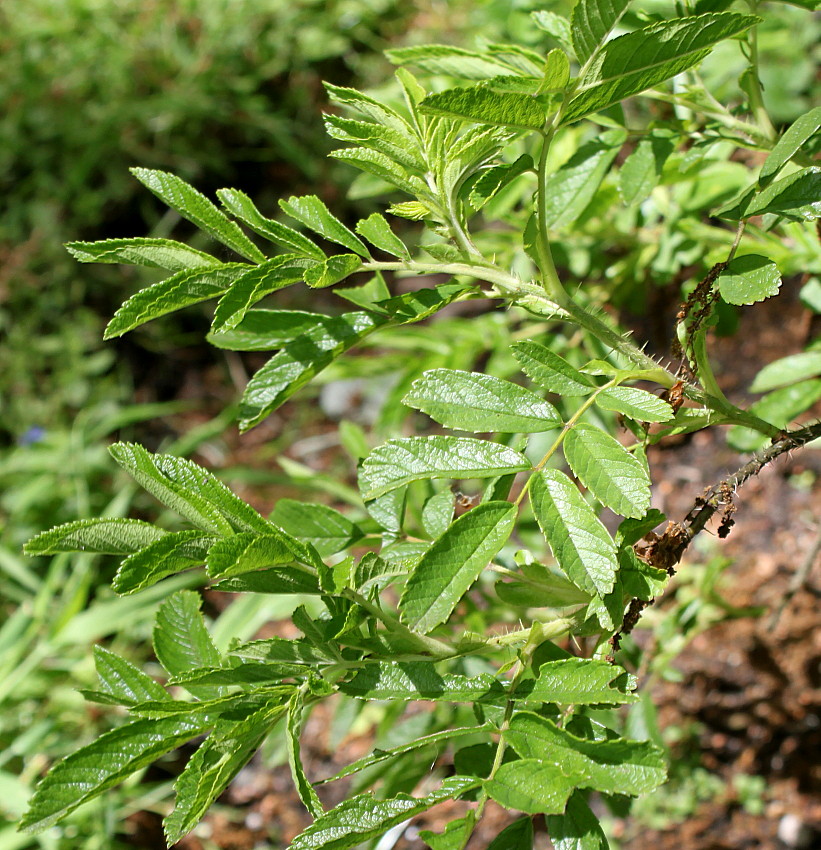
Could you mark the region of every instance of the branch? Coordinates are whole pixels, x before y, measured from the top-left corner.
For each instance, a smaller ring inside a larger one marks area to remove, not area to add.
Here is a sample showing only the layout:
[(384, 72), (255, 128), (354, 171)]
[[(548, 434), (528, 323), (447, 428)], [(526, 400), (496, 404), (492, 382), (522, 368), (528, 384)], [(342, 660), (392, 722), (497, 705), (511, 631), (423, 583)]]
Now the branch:
[[(749, 461), (737, 471), (706, 490), (704, 494), (696, 499), (693, 507), (681, 522), (670, 522), (661, 536), (651, 532), (637, 546), (637, 554), (648, 564), (666, 570), (671, 576), (675, 573), (674, 569), (697, 534), (704, 529), (709, 520), (720, 510), (724, 516), (718, 532), (720, 537), (726, 537), (733, 523), (732, 516), (735, 510), (732, 499), (737, 488), (781, 455), (801, 447), (815, 439), (821, 437), (821, 421), (784, 434), (768, 447), (755, 453)], [(610, 640), (614, 651), (618, 649), (622, 635), (630, 633), (639, 620), (644, 609), (656, 600), (633, 599), (625, 616), (623, 626)]]

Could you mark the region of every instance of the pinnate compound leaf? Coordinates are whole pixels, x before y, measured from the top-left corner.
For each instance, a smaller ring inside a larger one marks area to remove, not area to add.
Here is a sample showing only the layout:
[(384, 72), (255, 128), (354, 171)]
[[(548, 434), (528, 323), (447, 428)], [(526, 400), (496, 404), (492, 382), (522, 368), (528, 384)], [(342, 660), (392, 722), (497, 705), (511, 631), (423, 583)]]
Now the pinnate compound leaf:
[(821, 372), (821, 350), (811, 350), (781, 358), (766, 365), (756, 376), (750, 387), (750, 392), (766, 392), (818, 376)]
[(223, 244), (255, 263), (265, 261), (265, 255), (249, 240), (236, 223), (227, 218), (211, 201), (180, 178), (172, 174), (162, 171), (142, 168), (131, 168), (131, 173), (154, 194), (182, 216)]
[(330, 211), (327, 207), (317, 196), (311, 195), (299, 197), (292, 196), (287, 201), (281, 200), (279, 205), (287, 215), (311, 229), (328, 240), (340, 245), (365, 258), (369, 258), (369, 253), (367, 248), (361, 240), (338, 219)]
[(425, 553), (409, 577), (399, 603), (402, 621), (413, 630), (425, 634), (446, 621), (464, 594), (506, 542), (514, 526), (517, 512), (516, 507), (507, 501), (482, 503), (454, 521), (444, 533)]
[(609, 850), (609, 844), (596, 817), (591, 810), (581, 792), (575, 791), (570, 797), (563, 815), (551, 815), (546, 818), (548, 832), (552, 844), (555, 850)]
[(164, 504), (204, 530), (218, 534), (229, 534), (235, 531), (258, 531), (264, 533), (270, 530), (270, 524), (249, 505), (241, 500), (209, 472), (191, 461), (170, 455), (152, 454), (138, 444), (121, 442), (112, 445), (109, 450), (114, 458), (140, 485)]
[(277, 221), (263, 216), (246, 193), (233, 189), (219, 189), (217, 195), (224, 207), (233, 215), (260, 235), (291, 252), (319, 260), (324, 259), (324, 253), (316, 244), (299, 232)]
[(531, 12), (531, 17), (536, 25), (557, 40), (566, 51), (573, 53), (574, 51), (572, 40), (571, 24), (567, 18), (554, 12), (539, 10)]
[(603, 409), (615, 411), (639, 422), (663, 422), (668, 421), (674, 417), (672, 407), (666, 402), (652, 393), (633, 387), (624, 387), (618, 386), (599, 392), (595, 400), (597, 405)]
[(317, 578), (303, 569), (287, 566), (260, 570), (225, 579), (210, 588), (222, 592), (244, 592), (259, 593), (320, 595), (320, 589)]
[(250, 308), (264, 297), (285, 287), (301, 281), (310, 267), (314, 265), (314, 261), (292, 254), (276, 256), (248, 270), (236, 279), (217, 304), (212, 325), (212, 333), (234, 329), (244, 318)]
[(324, 814), (294, 839), (289, 850), (348, 850), (380, 836), (389, 829), (449, 799), (456, 798), (479, 785), (481, 781), (471, 777), (454, 776), (446, 780), (438, 790), (420, 798), (416, 798), (403, 794), (387, 800), (378, 800), (370, 793), (357, 795), (344, 801), (332, 810)]
[(503, 764), (496, 773), (493, 779), (486, 780), (484, 786), (490, 797), (505, 808), (524, 812), (530, 814), (559, 814), (564, 811), (567, 800), (582, 776), (552, 764), (535, 759), (521, 759)]
[(436, 421), (448, 428), (476, 432), (516, 432), (533, 433), (551, 430), (563, 424), (558, 411), (550, 404), (528, 390), (510, 382), (488, 375), (448, 369), (434, 369), (426, 372), (413, 383), (402, 403), (427, 413)]
[(485, 673), (470, 677), (458, 674), (440, 674), (432, 661), (410, 661), (406, 662), (386, 661), (365, 663), (352, 680), (339, 686), (341, 692), (358, 699), (379, 700), (426, 700), (460, 702), (475, 702), (500, 705), (507, 700), (507, 691), (504, 684), (490, 674)]
[(561, 728), (547, 718), (527, 711), (515, 714), (504, 736), (522, 758), (538, 760), (572, 772), (582, 778), (577, 783), (579, 787), (591, 788), (606, 793), (636, 795), (653, 790), (666, 780), (666, 766), (663, 752), (652, 743), (633, 741), (621, 738), (598, 741), (580, 738)]
[(312, 544), (322, 557), (338, 553), (362, 537), (363, 533), (358, 526), (337, 510), (321, 504), (306, 503), (291, 499), (279, 499), (270, 517), (271, 521), (289, 534), (304, 542)]
[(646, 470), (639, 460), (610, 435), (590, 424), (578, 423), (566, 435), (563, 446), (566, 459), (574, 473), (600, 503), (622, 516), (636, 518), (643, 517), (650, 505), (650, 481)]
[(511, 346), (512, 353), (519, 362), (524, 372), (542, 389), (565, 396), (577, 396), (590, 394), (596, 386), (591, 378), (575, 369), (564, 359), (539, 343), (531, 341), (520, 341)]
[(70, 254), (81, 262), (108, 263), (119, 263), (161, 268), (174, 272), (198, 268), (203, 269), (221, 265), (216, 257), (173, 240), (154, 238), (136, 237), (138, 238), (111, 239), (94, 242), (71, 242), (64, 245)]
[(105, 330), (104, 338), (109, 339), (119, 336), (151, 320), (175, 311), (222, 295), (250, 269), (249, 265), (241, 263), (218, 265), (208, 268), (185, 269), (134, 294), (117, 310)]
[(407, 248), (393, 232), (384, 216), (378, 213), (373, 213), (368, 218), (360, 220), (356, 226), (356, 231), (376, 247), (383, 251), (406, 261), (410, 261), (410, 254)]
[(414, 65), (429, 73), (442, 74), (474, 80), (482, 80), (496, 76), (516, 74), (515, 70), (501, 58), (487, 53), (482, 53), (448, 45), (430, 44), (432, 45), (418, 45), (388, 50), (385, 55), (395, 65)]
[(374, 499), (411, 481), (429, 478), (488, 478), (512, 472), (522, 471), (530, 468), (530, 462), (521, 453), (502, 445), (472, 438), (443, 436), (401, 438), (389, 441), (373, 450), (360, 466), (359, 485), (364, 500)]
[(90, 553), (119, 554), (129, 554), (137, 551), (156, 541), (165, 535), (165, 531), (147, 522), (132, 519), (114, 518), (78, 520), (61, 525), (37, 535), (25, 544), (24, 552), (29, 555), (44, 555), (66, 552), (84, 551)]
[(99, 691), (107, 695), (119, 704), (126, 705), (134, 705), (142, 702), (170, 700), (171, 696), (160, 684), (124, 658), (100, 646), (93, 647), (95, 667), (99, 678)]
[(161, 720), (141, 718), (103, 734), (96, 741), (76, 751), (55, 765), (40, 783), (19, 826), (28, 831), (40, 831), (52, 825), (73, 811), (83, 803), (96, 797), (137, 771), (191, 739), (206, 732), (211, 723), (203, 717), (175, 717)]
[(131, 555), (122, 562), (112, 582), (113, 589), (119, 594), (124, 595), (133, 593), (153, 585), (166, 577), (191, 568), (204, 565), (208, 548), (218, 540), (214, 536), (198, 530), (187, 530), (166, 534), (148, 546)]
[[(724, 301), (737, 305), (747, 305), (755, 303), (777, 294), (782, 282), (780, 272), (775, 262), (765, 256), (752, 254), (735, 257), (718, 276), (718, 289)], [(821, 211), (821, 201), (818, 209)]]
[(325, 81), (324, 85), (332, 101), (338, 104), (354, 110), (379, 124), (389, 127), (397, 131), (403, 136), (414, 135), (413, 129), (399, 113), (377, 100), (354, 89), (336, 86)]
[(538, 101), (529, 95), (512, 92), (501, 92), (482, 86), (465, 88), (455, 88), (429, 95), (420, 103), (420, 111), (427, 114), (444, 116), (477, 123), (528, 130), (541, 129), (545, 123), (547, 111)]
[(573, 483), (564, 473), (551, 469), (544, 469), (535, 475), (530, 493), (534, 513), (561, 569), (576, 586), (592, 596), (603, 596), (612, 591), (618, 567), (615, 544), (604, 526)]
[(312, 288), (324, 288), (344, 280), (359, 269), (362, 264), (360, 258), (354, 254), (341, 254), (328, 257), (324, 260), (309, 267), (304, 274), (305, 283)]
[(812, 166), (771, 183), (754, 197), (744, 209), (742, 217), (746, 218), (754, 215), (775, 214), (794, 221), (811, 221), (821, 217), (821, 167)]
[[(200, 608), (201, 600), (199, 595), (192, 591), (177, 591), (159, 607), (153, 632), (153, 646), (157, 658), (170, 675), (179, 675), (196, 668), (220, 666), (221, 657), (214, 645), (204, 623)], [(200, 699), (214, 699), (224, 694), (223, 688), (207, 686), (191, 686), (190, 692)]]
[(603, 133), (597, 138), (582, 145), (561, 168), (547, 178), (546, 199), (546, 224), (548, 228), (561, 228), (572, 224), (582, 213), (593, 198), (626, 138), (626, 133), (621, 130), (610, 130)]
[(535, 680), (524, 680), (516, 690), (515, 699), (530, 702), (547, 702), (565, 705), (616, 705), (636, 702), (638, 697), (629, 691), (636, 686), (635, 678), (627, 675), (623, 669), (600, 660), (591, 659), (568, 658), (542, 663)]
[(636, 147), (623, 163), (619, 173), (619, 186), (623, 201), (628, 205), (639, 203), (644, 200), (658, 183), (661, 176), (665, 162), (674, 149), (674, 143), (670, 136), (657, 131), (651, 131), (650, 135), (640, 140)]
[(759, 22), (761, 18), (730, 13), (720, 13), (685, 17), (656, 24), (611, 40), (603, 46), (580, 80), (575, 94), (564, 113), (563, 123), (570, 123), (665, 81), (700, 62), (718, 42), (739, 34)]
[(574, 49), (581, 64), (586, 63), (607, 38), (617, 24), (629, 5), (630, 0), (579, 0), (574, 7), (571, 18), (571, 30)]
[(792, 158), (800, 149), (802, 145), (816, 134), (821, 128), (821, 107), (817, 107), (801, 115), (783, 134), (777, 143), (770, 152), (761, 169), (759, 180), (759, 186), (764, 187), (770, 183), (782, 166)]

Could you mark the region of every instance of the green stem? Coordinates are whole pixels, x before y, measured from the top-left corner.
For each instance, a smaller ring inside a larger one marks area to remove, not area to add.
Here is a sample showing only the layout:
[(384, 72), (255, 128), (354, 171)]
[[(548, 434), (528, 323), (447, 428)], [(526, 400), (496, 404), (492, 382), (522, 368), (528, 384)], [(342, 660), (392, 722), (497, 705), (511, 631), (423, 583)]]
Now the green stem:
[[(749, 32), (750, 59), (748, 92), (750, 99), (750, 104), (760, 132), (771, 144), (777, 139), (778, 135), (771, 121), (763, 101), (763, 88), (760, 80), (759, 71), (758, 41), (757, 37), (758, 27), (754, 25)], [(752, 0), (748, 4), (752, 13), (757, 14), (759, 4), (758, 0)]]
[(536, 251), (542, 284), (548, 295), (562, 307), (570, 300), (559, 278), (555, 265), (548, 236), (547, 217), (547, 202), (548, 190), (547, 159), (555, 130), (552, 128), (543, 134), (538, 170)]

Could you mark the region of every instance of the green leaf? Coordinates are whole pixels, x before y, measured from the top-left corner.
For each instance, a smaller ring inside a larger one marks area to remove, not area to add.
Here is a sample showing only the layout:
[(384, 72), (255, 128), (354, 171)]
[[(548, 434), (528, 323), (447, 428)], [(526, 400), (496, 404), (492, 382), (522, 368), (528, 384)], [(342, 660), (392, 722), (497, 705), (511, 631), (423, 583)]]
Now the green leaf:
[(448, 428), (476, 432), (516, 432), (533, 433), (551, 430), (561, 426), (563, 422), (557, 410), (550, 404), (529, 391), (511, 382), (483, 374), (449, 369), (435, 369), (427, 371), (413, 383), (410, 390), (403, 399), (404, 404), (423, 411)]
[(511, 350), (514, 356), (519, 362), (524, 372), (542, 389), (565, 396), (578, 396), (590, 394), (596, 385), (591, 379), (571, 366), (568, 362), (541, 344), (528, 340), (513, 343)]
[(469, 810), (465, 816), (448, 822), (442, 833), (436, 833), (429, 830), (423, 830), (419, 832), (419, 838), (423, 841), (433, 850), (462, 850), (473, 831), (475, 824), (475, 810)]
[(416, 738), (406, 743), (388, 750), (377, 749), (372, 753), (348, 765), (332, 776), (315, 784), (323, 784), (341, 779), (371, 767), (386, 760), (436, 744), (447, 744), (461, 737), (477, 735), (491, 731), (493, 727), (489, 724), (474, 726), (445, 729), (422, 737)]
[(651, 743), (632, 741), (622, 738), (594, 741), (577, 737), (546, 718), (530, 712), (520, 712), (514, 715), (504, 736), (523, 759), (535, 759), (571, 772), (578, 777), (578, 786), (597, 790), (601, 792), (636, 795), (653, 790), (666, 780), (666, 766), (663, 751)]
[(538, 130), (544, 127), (547, 113), (544, 107), (531, 96), (509, 92), (500, 92), (480, 86), (466, 88), (455, 88), (427, 96), (420, 105), (420, 111), (427, 114), (444, 116), (484, 124), (528, 130)]
[(481, 80), (499, 75), (516, 74), (515, 70), (504, 60), (487, 53), (482, 53), (448, 45), (418, 45), (384, 51), (387, 58), (395, 65), (414, 65), (429, 73), (440, 74), (474, 80)]
[(567, 56), (561, 49), (555, 48), (545, 56), (543, 78), (539, 88), (540, 92), (549, 91), (561, 92), (565, 90), (570, 79), (570, 64)]
[(547, 662), (541, 665), (536, 679), (523, 681), (516, 690), (514, 699), (532, 702), (546, 702), (564, 705), (616, 705), (636, 702), (639, 698), (628, 690), (635, 687), (635, 678), (627, 676), (622, 668), (601, 660), (573, 658), (566, 658)]
[(615, 38), (604, 45), (579, 81), (576, 91), (563, 115), (563, 123), (570, 123), (656, 85), (698, 64), (710, 51), (716, 43), (739, 34), (761, 21), (759, 17), (720, 13), (687, 17), (664, 22)]
[[(779, 428), (785, 428), (799, 415), (807, 410), (821, 398), (821, 380), (812, 379), (776, 389), (768, 393), (750, 407), (750, 412)], [(757, 451), (769, 444), (770, 439), (758, 431), (740, 426), (732, 426), (728, 432), (728, 442), (736, 451), (747, 452)]]
[(378, 123), (345, 118), (335, 115), (324, 115), (325, 129), (332, 138), (342, 141), (360, 144), (385, 156), (397, 166), (402, 166), (402, 172), (407, 179), (411, 175), (423, 175), (427, 170), (426, 160), (418, 138), (408, 125), (401, 130)]
[(446, 780), (438, 790), (418, 799), (402, 794), (388, 800), (376, 800), (371, 793), (357, 795), (345, 800), (332, 810), (324, 814), (292, 841), (289, 850), (347, 850), (382, 835), (387, 830), (425, 811), (443, 801), (458, 797), (477, 786), (480, 781), (472, 777), (455, 776)]
[(496, 773), (493, 779), (485, 780), (484, 787), (490, 797), (505, 808), (524, 812), (530, 814), (559, 814), (563, 812), (568, 798), (582, 776), (573, 774), (569, 770), (535, 759), (521, 759), (503, 764)]
[(373, 213), (366, 219), (360, 220), (356, 226), (356, 231), (376, 247), (383, 251), (406, 261), (410, 261), (410, 253), (400, 239), (396, 236), (385, 218), (380, 213)]
[(147, 701), (159, 701), (171, 699), (170, 695), (160, 684), (124, 658), (100, 646), (93, 646), (95, 667), (99, 678), (99, 691), (111, 697), (118, 703), (124, 705), (132, 705)]
[(311, 558), (300, 544), (284, 533), (272, 527), (267, 534), (261, 535), (251, 532), (237, 534), (223, 539), (213, 545), (208, 552), (207, 561), (207, 570), (210, 577), (216, 579), (229, 577), (267, 567), (292, 564), (296, 562), (304, 563)]
[(138, 520), (118, 518), (101, 518), (80, 520), (66, 523), (37, 535), (25, 544), (24, 551), (27, 555), (44, 555), (66, 552), (84, 551), (89, 553), (128, 554), (135, 552), (164, 536), (166, 532), (150, 523)]
[(316, 244), (299, 232), (283, 224), (262, 215), (248, 196), (243, 192), (232, 189), (219, 189), (217, 195), (226, 210), (244, 223), (258, 234), (291, 252), (319, 260), (324, 260), (324, 253)]
[(258, 749), (273, 724), (284, 713), (284, 707), (267, 705), (240, 722), (227, 722), (222, 718), (208, 739), (202, 743), (175, 782), (176, 804), (174, 810), (162, 821), (168, 846), (174, 844), (194, 828), (213, 802), (252, 757)]
[(609, 850), (609, 844), (596, 817), (579, 791), (575, 791), (570, 797), (564, 815), (551, 815), (546, 818), (548, 834), (555, 850)]
[(325, 652), (311, 644), (306, 640), (288, 640), (281, 638), (271, 638), (262, 640), (252, 641), (241, 645), (230, 651), (231, 655), (258, 661), (271, 662), (304, 663), (312, 665), (327, 664), (336, 660), (332, 652)]
[(821, 166), (809, 167), (771, 183), (754, 197), (744, 210), (742, 217), (747, 218), (754, 215), (775, 214), (793, 221), (811, 221), (821, 217)]
[(723, 300), (729, 303), (739, 305), (747, 305), (755, 303), (777, 294), (782, 283), (780, 272), (776, 264), (767, 257), (754, 253), (735, 257), (718, 276), (718, 287)]
[(257, 571), (225, 579), (210, 588), (222, 592), (241, 592), (283, 594), (297, 594), (318, 595), (320, 590), (317, 578), (303, 569), (286, 566)]
[(546, 203), (546, 224), (548, 228), (557, 229), (570, 225), (579, 217), (593, 198), (626, 138), (626, 133), (621, 130), (609, 130), (578, 148), (566, 163), (554, 173), (548, 176), (545, 193)]
[(597, 394), (595, 401), (598, 406), (607, 410), (615, 411), (639, 422), (665, 422), (675, 417), (671, 406), (656, 395), (638, 388), (617, 386), (603, 391)]
[(218, 333), (210, 332), (207, 336), (208, 341), (217, 348), (239, 351), (268, 351), (281, 348), (286, 344), (305, 333), (324, 319), (322, 314), (293, 310), (271, 310), (259, 308), (248, 311), (237, 325), (230, 331), (223, 326)]
[(286, 735), (286, 742), (289, 764), (299, 798), (308, 810), (314, 820), (322, 816), (324, 811), (316, 792), (307, 777), (300, 755), (300, 737), (302, 728), (304, 709), (303, 699), (304, 695), (302, 691), (296, 691), (289, 702)]
[(180, 178), (167, 172), (142, 168), (131, 168), (131, 173), (154, 194), (185, 218), (220, 242), (253, 262), (261, 262), (266, 259), (264, 254), (249, 240), (236, 223), (227, 218), (212, 202)]
[(191, 568), (204, 565), (208, 548), (218, 539), (211, 535), (195, 529), (172, 533), (168, 533), (148, 546), (133, 554), (122, 562), (112, 582), (113, 589), (120, 595), (130, 594), (155, 584), (166, 577)]
[(127, 777), (150, 764), (160, 756), (175, 749), (187, 741), (204, 733), (212, 723), (204, 717), (174, 717), (161, 720), (141, 718), (103, 734), (96, 741), (76, 751), (56, 764), (40, 782), (19, 827), (31, 832), (43, 830), (65, 817), (83, 803), (95, 798)]
[(327, 82), (323, 82), (331, 100), (336, 103), (354, 110), (362, 114), (381, 125), (392, 128), (397, 131), (403, 136), (413, 136), (414, 132), (412, 127), (399, 113), (382, 103), (354, 89), (335, 86)]
[(585, 64), (604, 42), (618, 23), (626, 10), (630, 0), (579, 0), (574, 7), (571, 17), (571, 29), (573, 45), (580, 64)]
[(471, 204), (476, 210), (480, 209), (503, 188), (508, 185), (517, 177), (533, 169), (533, 159), (527, 154), (522, 154), (515, 162), (498, 165), (490, 168), (485, 171), (472, 187), (469, 198)]
[(328, 257), (323, 261), (313, 265), (305, 271), (304, 276), (305, 283), (312, 288), (325, 288), (345, 279), (362, 267), (361, 259), (353, 254), (341, 254)]
[(637, 518), (643, 517), (650, 505), (650, 480), (644, 466), (613, 437), (596, 427), (586, 423), (579, 423), (567, 432), (563, 446), (565, 457), (573, 472), (598, 501), (621, 516)]
[[(306, 676), (309, 672), (309, 665), (283, 662), (267, 663), (250, 662), (244, 663), (230, 658), (226, 660), (233, 666), (207, 667), (193, 669), (169, 679), (169, 684), (188, 686), (189, 684), (263, 686), (266, 694), (272, 694), (275, 685), (286, 678), (298, 678)], [(285, 702), (293, 690), (293, 686), (287, 685), (278, 690), (279, 695), (286, 694)]]
[(531, 12), (531, 17), (536, 25), (557, 40), (562, 47), (567, 51), (573, 52), (571, 25), (569, 20), (565, 17), (549, 11), (539, 10)]
[(508, 825), (498, 834), (488, 846), (487, 850), (532, 850), (534, 837), (533, 830), (533, 821), (529, 818), (521, 818)]
[(364, 243), (338, 219), (334, 216), (323, 202), (317, 197), (313, 195), (298, 197), (293, 196), (286, 201), (280, 199), (280, 206), (285, 213), (330, 241), (343, 246), (366, 259), (370, 257), (368, 250)]
[(803, 144), (817, 133), (821, 127), (821, 107), (817, 107), (801, 115), (784, 133), (770, 152), (761, 169), (759, 180), (759, 186), (763, 188), (769, 184), (783, 165), (791, 159), (800, 149)]
[(450, 525), (453, 519), (455, 495), (449, 489), (445, 489), (430, 497), (425, 503), (422, 513), (422, 525), (431, 538), (440, 537)]
[(544, 469), (534, 476), (530, 496), (535, 515), (561, 569), (576, 586), (592, 596), (603, 596), (612, 591), (618, 567), (615, 544), (593, 510), (584, 499), (578, 489), (567, 476), (556, 470)]
[(821, 351), (811, 350), (781, 358), (768, 364), (757, 374), (750, 387), (750, 392), (765, 392), (821, 375)]
[(364, 536), (359, 527), (338, 511), (324, 505), (300, 502), (292, 499), (279, 499), (270, 517), (271, 521), (291, 535), (314, 546), (319, 554), (324, 557), (338, 553)]
[(390, 157), (380, 151), (362, 147), (332, 151), (330, 156), (341, 161), (346, 162), (394, 186), (409, 195), (426, 197), (430, 195), (430, 188), (422, 179), (412, 174)]
[(241, 263), (218, 265), (208, 269), (183, 270), (134, 294), (117, 310), (105, 330), (104, 338), (109, 339), (119, 336), (151, 320), (191, 305), (221, 296), (249, 270), (249, 265)]
[[(219, 666), (221, 657), (215, 647), (205, 626), (200, 610), (201, 598), (196, 592), (183, 590), (173, 594), (159, 607), (153, 632), (153, 646), (157, 658), (169, 674), (178, 675), (197, 668)], [(190, 692), (199, 699), (213, 699), (223, 694), (223, 688), (208, 686), (192, 686)]]
[(429, 478), (486, 478), (530, 468), (530, 462), (521, 453), (502, 445), (467, 437), (433, 436), (429, 437), (413, 437), (391, 440), (373, 450), (360, 466), (359, 485), (364, 500), (374, 499), (411, 481)]
[(386, 318), (366, 312), (353, 312), (334, 317), (322, 317), (321, 323), (314, 326), (307, 333), (288, 343), (252, 377), (245, 390), (240, 407), (240, 429), (245, 431), (257, 424), (338, 357), (386, 322)]
[(248, 270), (234, 281), (217, 305), (212, 325), (212, 333), (233, 329), (242, 321), (251, 307), (266, 296), (285, 287), (301, 281), (314, 262), (309, 259), (289, 254), (278, 256)]
[(341, 692), (358, 699), (379, 700), (429, 700), (459, 702), (476, 702), (499, 705), (507, 700), (505, 685), (493, 676), (485, 673), (470, 677), (458, 674), (439, 674), (434, 663), (426, 661), (405, 661), (365, 662), (352, 680), (339, 686)]
[(401, 561), (391, 561), (381, 558), (374, 553), (366, 553), (355, 567), (352, 582), (353, 589), (361, 593), (365, 592), (375, 585), (381, 587), (397, 576), (407, 574), (407, 566)]
[(515, 523), (517, 507), (508, 502), (488, 502), (479, 505), (455, 520), (439, 539), (428, 549), (409, 577), (399, 603), (402, 621), (411, 629), (425, 634), (446, 621), (460, 600), (508, 539)]
[(270, 525), (252, 507), (241, 500), (205, 469), (186, 459), (160, 454), (153, 455), (136, 443), (114, 443), (109, 449), (115, 460), (146, 490), (163, 503), (202, 529), (219, 535), (230, 534), (234, 531), (258, 531), (264, 533), (270, 530)]
[(619, 173), (619, 187), (624, 203), (630, 205), (643, 202), (660, 180), (665, 162), (674, 149), (674, 143), (669, 134), (651, 130), (651, 134), (640, 140), (633, 151), (624, 162)]
[(70, 254), (82, 262), (107, 263), (119, 263), (161, 268), (174, 272), (199, 268), (204, 269), (221, 265), (216, 257), (172, 240), (157, 238), (125, 238), (104, 240), (95, 242), (71, 242), (64, 245)]

